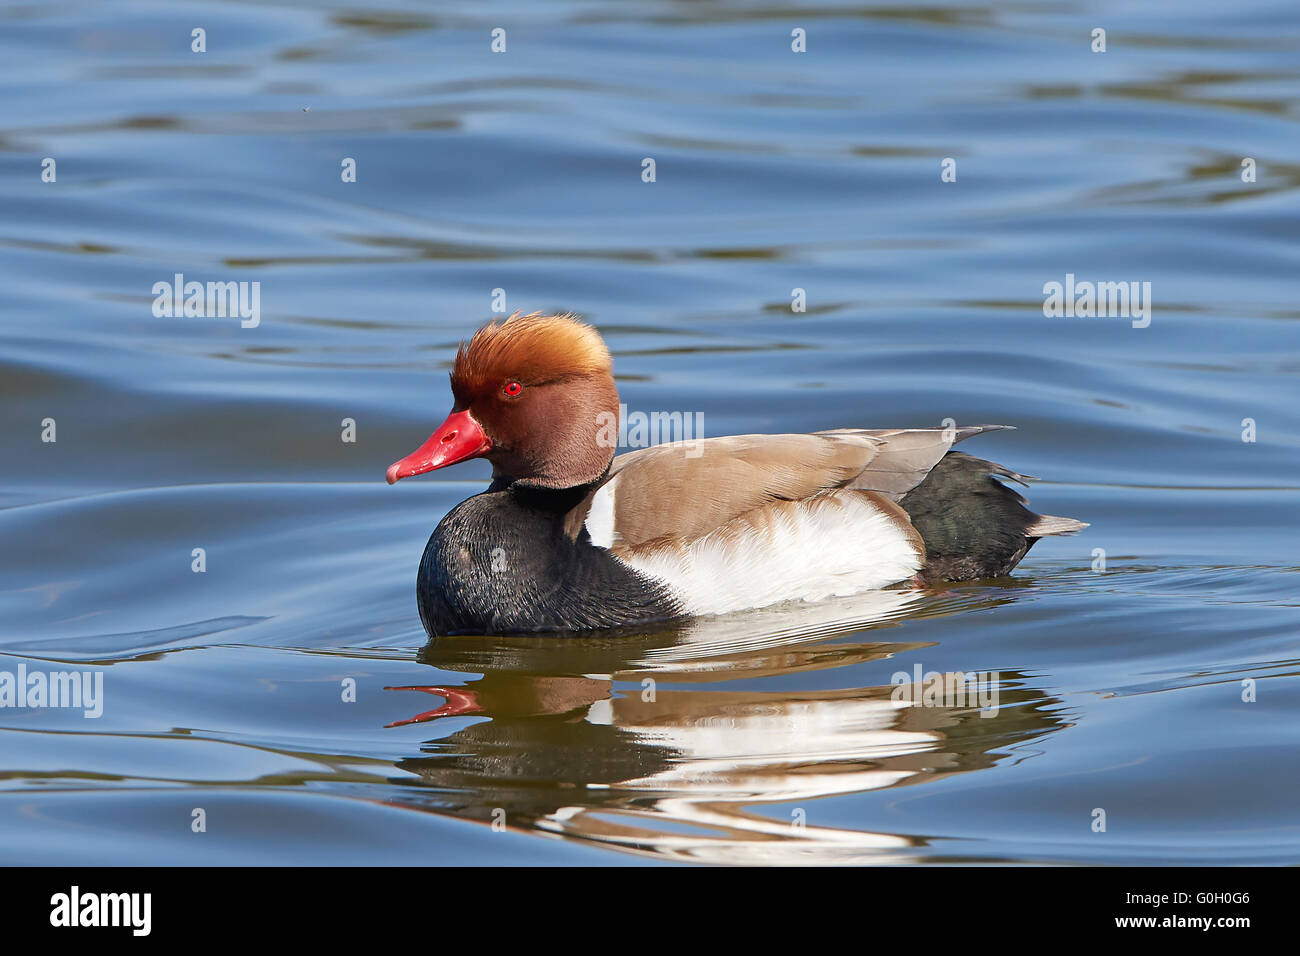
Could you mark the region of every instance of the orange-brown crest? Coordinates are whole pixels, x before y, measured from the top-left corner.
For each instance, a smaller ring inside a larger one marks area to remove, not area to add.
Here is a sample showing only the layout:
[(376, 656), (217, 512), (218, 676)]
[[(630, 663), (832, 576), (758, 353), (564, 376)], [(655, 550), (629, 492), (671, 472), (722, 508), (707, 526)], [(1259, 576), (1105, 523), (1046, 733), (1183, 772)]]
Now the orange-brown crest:
[(527, 386), (554, 382), (575, 377), (612, 372), (612, 358), (598, 331), (570, 314), (547, 315), (542, 313), (514, 314), (500, 323), (492, 322), (479, 329), (468, 343), (462, 343), (456, 356), (451, 376), (452, 387), (458, 398), (469, 399), (476, 395), (496, 391), (504, 380), (516, 379)]

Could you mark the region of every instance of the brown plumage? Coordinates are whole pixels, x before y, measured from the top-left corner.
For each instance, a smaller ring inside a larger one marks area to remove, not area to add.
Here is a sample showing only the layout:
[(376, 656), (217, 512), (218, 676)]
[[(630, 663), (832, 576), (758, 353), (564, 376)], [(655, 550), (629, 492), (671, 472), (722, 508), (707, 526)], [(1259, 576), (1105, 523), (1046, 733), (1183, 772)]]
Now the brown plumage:
[[(891, 516), (907, 516), (894, 503), (918, 485), (957, 441), (1001, 426), (971, 426), (951, 429), (838, 429), (808, 434), (726, 436), (694, 442), (669, 443), (629, 452), (614, 459), (609, 478), (618, 482), (615, 510), (616, 547), (634, 548), (667, 536), (690, 540), (723, 526), (742, 514), (782, 501), (804, 501), (823, 491), (842, 488), (870, 494)], [(567, 527), (574, 536), (582, 526), (578, 514), (571, 517)], [(909, 523), (905, 532), (916, 535)]]
[(487, 323), (458, 349), (451, 375), (453, 393), (470, 397), (494, 391), (506, 380), (517, 380), (526, 386), (546, 384), (572, 378), (608, 374), (612, 371), (612, 358), (598, 331), (569, 314), (548, 315), (536, 312), (525, 315), (516, 312), (503, 321)]
[[(612, 375), (612, 358), (598, 331), (569, 314), (514, 314), (504, 321), (485, 324), (458, 351), (450, 377), (456, 410), (468, 409), (493, 443), (488, 455), (497, 481), (520, 481), (529, 486), (559, 488), (592, 482), (604, 473), (614, 449), (600, 446), (597, 426), (603, 416), (616, 423), (619, 403)], [(518, 394), (506, 391), (517, 383)]]

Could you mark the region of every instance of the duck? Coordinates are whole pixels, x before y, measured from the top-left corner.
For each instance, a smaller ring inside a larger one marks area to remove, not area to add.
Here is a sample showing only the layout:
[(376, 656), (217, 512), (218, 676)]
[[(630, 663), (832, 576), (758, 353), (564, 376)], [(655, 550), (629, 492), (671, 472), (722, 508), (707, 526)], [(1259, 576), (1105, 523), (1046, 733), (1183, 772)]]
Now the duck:
[(673, 441), (616, 455), (619, 402), (611, 354), (598, 330), (571, 313), (531, 313), (487, 322), (458, 347), (450, 372), (451, 412), (426, 441), (386, 470), (388, 484), (482, 457), (493, 466), (489, 487), (452, 508), (434, 529), (420, 560), (416, 583), (418, 615), (429, 638), (466, 634), (573, 634), (765, 608), (788, 602), (819, 602), (878, 590), (918, 588), (1007, 576), (1041, 537), (1076, 533), (1088, 525), (1075, 519), (1034, 513), (1008, 482), (1025, 484), (1030, 477), (951, 448), (958, 441), (1010, 426), (986, 425), (934, 428), (835, 428), (804, 434), (752, 434)]

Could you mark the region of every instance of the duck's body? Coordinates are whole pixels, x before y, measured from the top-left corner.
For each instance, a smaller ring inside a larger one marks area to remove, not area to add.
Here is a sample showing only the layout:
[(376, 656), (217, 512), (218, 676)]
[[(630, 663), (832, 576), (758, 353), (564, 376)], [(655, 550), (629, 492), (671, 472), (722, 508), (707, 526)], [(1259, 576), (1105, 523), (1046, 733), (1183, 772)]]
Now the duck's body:
[(607, 434), (609, 405), (618, 408), (606, 350), (593, 330), (566, 317), (527, 316), (485, 327), (458, 355), (452, 378), (458, 409), (424, 446), (389, 469), (389, 481), (484, 454), (496, 465), (492, 487), (455, 507), (435, 529), (421, 560), (416, 592), (421, 618), (429, 635), (570, 630), (616, 626), (854, 594), (902, 584), (992, 577), (1009, 573), (1040, 536), (1080, 530), (1082, 522), (1031, 513), (1020, 496), (993, 477), (1024, 480), (1003, 467), (948, 450), (956, 441), (1000, 426), (935, 429), (842, 429), (803, 435), (748, 435), (665, 444), (614, 457)]

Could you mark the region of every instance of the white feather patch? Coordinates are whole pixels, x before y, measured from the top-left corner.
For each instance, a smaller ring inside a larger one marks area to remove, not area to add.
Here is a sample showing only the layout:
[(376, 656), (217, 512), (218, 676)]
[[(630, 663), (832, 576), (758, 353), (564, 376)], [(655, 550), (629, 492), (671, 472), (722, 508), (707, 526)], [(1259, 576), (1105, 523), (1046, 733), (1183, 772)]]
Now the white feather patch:
[(828, 492), (803, 502), (774, 504), (760, 522), (743, 517), (683, 546), (649, 549), (616, 556), (641, 573), (665, 584), (687, 613), (701, 615), (764, 607), (790, 600), (813, 601), (871, 591), (906, 580), (921, 567), (922, 560), (914, 541), (885, 513), (862, 494), (844, 490)]
[(584, 524), (594, 546), (606, 549), (613, 547), (615, 532), (615, 490), (618, 480), (616, 476), (599, 488), (593, 497)]

